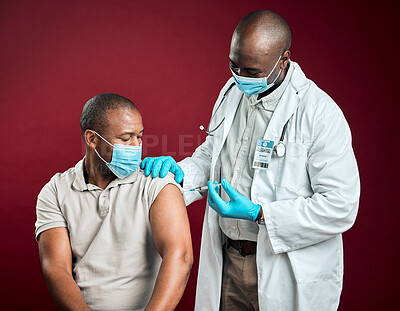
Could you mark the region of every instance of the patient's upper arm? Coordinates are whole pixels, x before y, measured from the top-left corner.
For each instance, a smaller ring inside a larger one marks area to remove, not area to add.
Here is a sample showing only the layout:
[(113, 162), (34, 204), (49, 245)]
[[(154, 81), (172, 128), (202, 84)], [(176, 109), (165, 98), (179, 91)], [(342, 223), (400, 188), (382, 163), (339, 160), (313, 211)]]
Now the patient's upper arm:
[(65, 270), (70, 274), (72, 274), (72, 255), (69, 238), (68, 232), (67, 228), (63, 227), (53, 228), (42, 232), (38, 237), (39, 251), (41, 264), (44, 273), (49, 272), (55, 268), (61, 268)]
[(181, 193), (178, 187), (172, 184), (167, 184), (159, 193), (152, 205), (150, 211), (150, 221), (153, 233), (155, 244), (161, 256), (163, 257), (169, 254), (169, 252), (177, 252), (191, 259), (192, 257), (192, 248), (190, 228), (186, 207)]
[(57, 184), (56, 180), (59, 174), (56, 174), (42, 189), (39, 194), (37, 200), (36, 209), (37, 219), (35, 225), (36, 229), (35, 232), (37, 241), (40, 234), (48, 229), (62, 227), (67, 227), (67, 222), (63, 214), (59, 205), (57, 192)]

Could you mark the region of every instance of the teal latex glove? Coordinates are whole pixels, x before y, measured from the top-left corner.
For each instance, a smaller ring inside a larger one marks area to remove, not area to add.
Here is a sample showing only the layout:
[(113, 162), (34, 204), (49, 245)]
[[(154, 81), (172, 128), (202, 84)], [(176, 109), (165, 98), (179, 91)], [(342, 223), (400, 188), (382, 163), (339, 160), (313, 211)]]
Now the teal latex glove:
[(253, 203), (250, 200), (239, 193), (223, 178), (221, 181), (222, 186), (230, 198), (230, 202), (226, 202), (218, 195), (219, 187), (215, 187), (209, 180), (208, 183), (208, 203), (221, 217), (228, 218), (244, 219), (247, 220), (255, 221), (260, 211), (261, 206)]
[(169, 171), (175, 175), (175, 179), (177, 183), (181, 183), (184, 177), (184, 173), (180, 166), (176, 162), (172, 157), (168, 156), (161, 156), (159, 157), (147, 157), (141, 162), (141, 167), (144, 171), (145, 176), (149, 176), (151, 172), (153, 178), (159, 177), (164, 178)]

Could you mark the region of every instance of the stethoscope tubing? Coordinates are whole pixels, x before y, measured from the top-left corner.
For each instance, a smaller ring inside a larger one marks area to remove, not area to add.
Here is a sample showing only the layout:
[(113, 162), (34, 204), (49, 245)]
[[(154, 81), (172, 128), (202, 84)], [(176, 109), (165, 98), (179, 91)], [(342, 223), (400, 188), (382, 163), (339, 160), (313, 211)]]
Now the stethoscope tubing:
[(220, 122), (214, 129), (210, 130), (209, 127), (215, 115), (224, 102), (224, 101), (228, 94), (235, 84), (235, 82), (232, 82), (231, 84), (225, 92), (219, 104), (212, 115), (208, 126), (207, 129), (207, 131), (201, 124), (200, 129), (202, 130), (206, 133), (211, 136), (213, 136), (213, 134), (212, 133), (216, 131), (222, 124), (225, 120), (225, 117), (223, 117), (223, 118)]
[[(204, 131), (207, 135), (212, 136), (214, 135), (212, 133), (216, 131), (222, 124), (225, 120), (225, 116), (220, 122), (214, 129), (210, 130), (209, 127), (215, 115), (224, 102), (224, 101), (228, 94), (235, 84), (235, 82), (232, 82), (232, 83), (225, 92), (219, 104), (212, 115), (208, 126), (206, 131), (203, 125), (200, 125), (200, 129)], [(288, 124), (290, 120), (290, 117), (286, 122), (282, 130), (281, 136), (278, 144), (274, 148), (274, 152), (273, 154), (277, 157), (283, 157), (286, 153), (286, 147), (284, 143), (283, 142), (286, 132)], [(283, 151), (282, 152), (278, 151), (279, 149)]]

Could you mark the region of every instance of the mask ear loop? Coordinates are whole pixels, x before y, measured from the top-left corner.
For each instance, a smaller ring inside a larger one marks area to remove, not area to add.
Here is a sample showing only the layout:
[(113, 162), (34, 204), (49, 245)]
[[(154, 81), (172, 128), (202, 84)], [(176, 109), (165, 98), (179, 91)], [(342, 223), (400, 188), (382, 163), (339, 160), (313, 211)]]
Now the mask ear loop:
[(105, 163), (108, 164), (108, 162), (103, 159), (100, 155), (96, 149), (97, 148), (94, 149), (99, 158)]
[(282, 69), (281, 67), (277, 76), (272, 83), (275, 83), (278, 78), (280, 75), (282, 71)]
[[(273, 68), (269, 74), (266, 78), (266, 80), (268, 79), (275, 69), (275, 68), (281, 59), (283, 55), (280, 55), (280, 56), (277, 61)], [(280, 70), (277, 76), (272, 83), (275, 83), (276, 79), (277, 80), (281, 73), (282, 69), (281, 67)]]
[[(108, 141), (95, 131), (93, 129), (93, 132), (108, 144), (114, 148), (114, 147), (115, 146), (110, 143)], [(108, 164), (108, 162), (103, 159), (100, 155), (96, 149), (96, 148), (94, 149), (99, 158), (105, 163)]]
[[(281, 60), (282, 56), (281, 54), (280, 56), (275, 64), (273, 68), (266, 78), (267, 79), (268, 79), (275, 69), (280, 60)], [(275, 80), (274, 81), (275, 83)]]
[(93, 132), (97, 135), (103, 140), (107, 143), (114, 148), (114, 145), (109, 142), (99, 134), (95, 131), (93, 129)]

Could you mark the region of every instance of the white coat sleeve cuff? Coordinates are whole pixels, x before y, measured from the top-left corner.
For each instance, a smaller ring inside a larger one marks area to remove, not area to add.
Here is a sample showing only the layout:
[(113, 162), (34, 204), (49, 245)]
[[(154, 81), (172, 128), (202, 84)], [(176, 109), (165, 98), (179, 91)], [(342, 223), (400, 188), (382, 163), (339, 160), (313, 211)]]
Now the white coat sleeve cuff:
[[(199, 184), (195, 184), (196, 180), (197, 179), (193, 177), (199, 174), (197, 172), (197, 167), (192, 163), (188, 160), (186, 161), (182, 161), (177, 164), (182, 168), (182, 169), (185, 173), (184, 179), (183, 180), (183, 195), (185, 202), (186, 206), (187, 206), (194, 202), (203, 198), (206, 192), (203, 194), (197, 191), (184, 191), (184, 190), (189, 189), (191, 189), (199, 186)], [(197, 173), (197, 174), (192, 173), (194, 172)]]
[[(264, 217), (266, 230), (267, 230), (270, 242), (271, 243), (274, 254), (277, 254), (285, 252), (289, 250), (286, 246), (279, 238), (276, 234), (276, 228), (274, 220), (269, 204), (267, 205), (262, 205)], [(263, 226), (265, 225), (260, 225)]]

